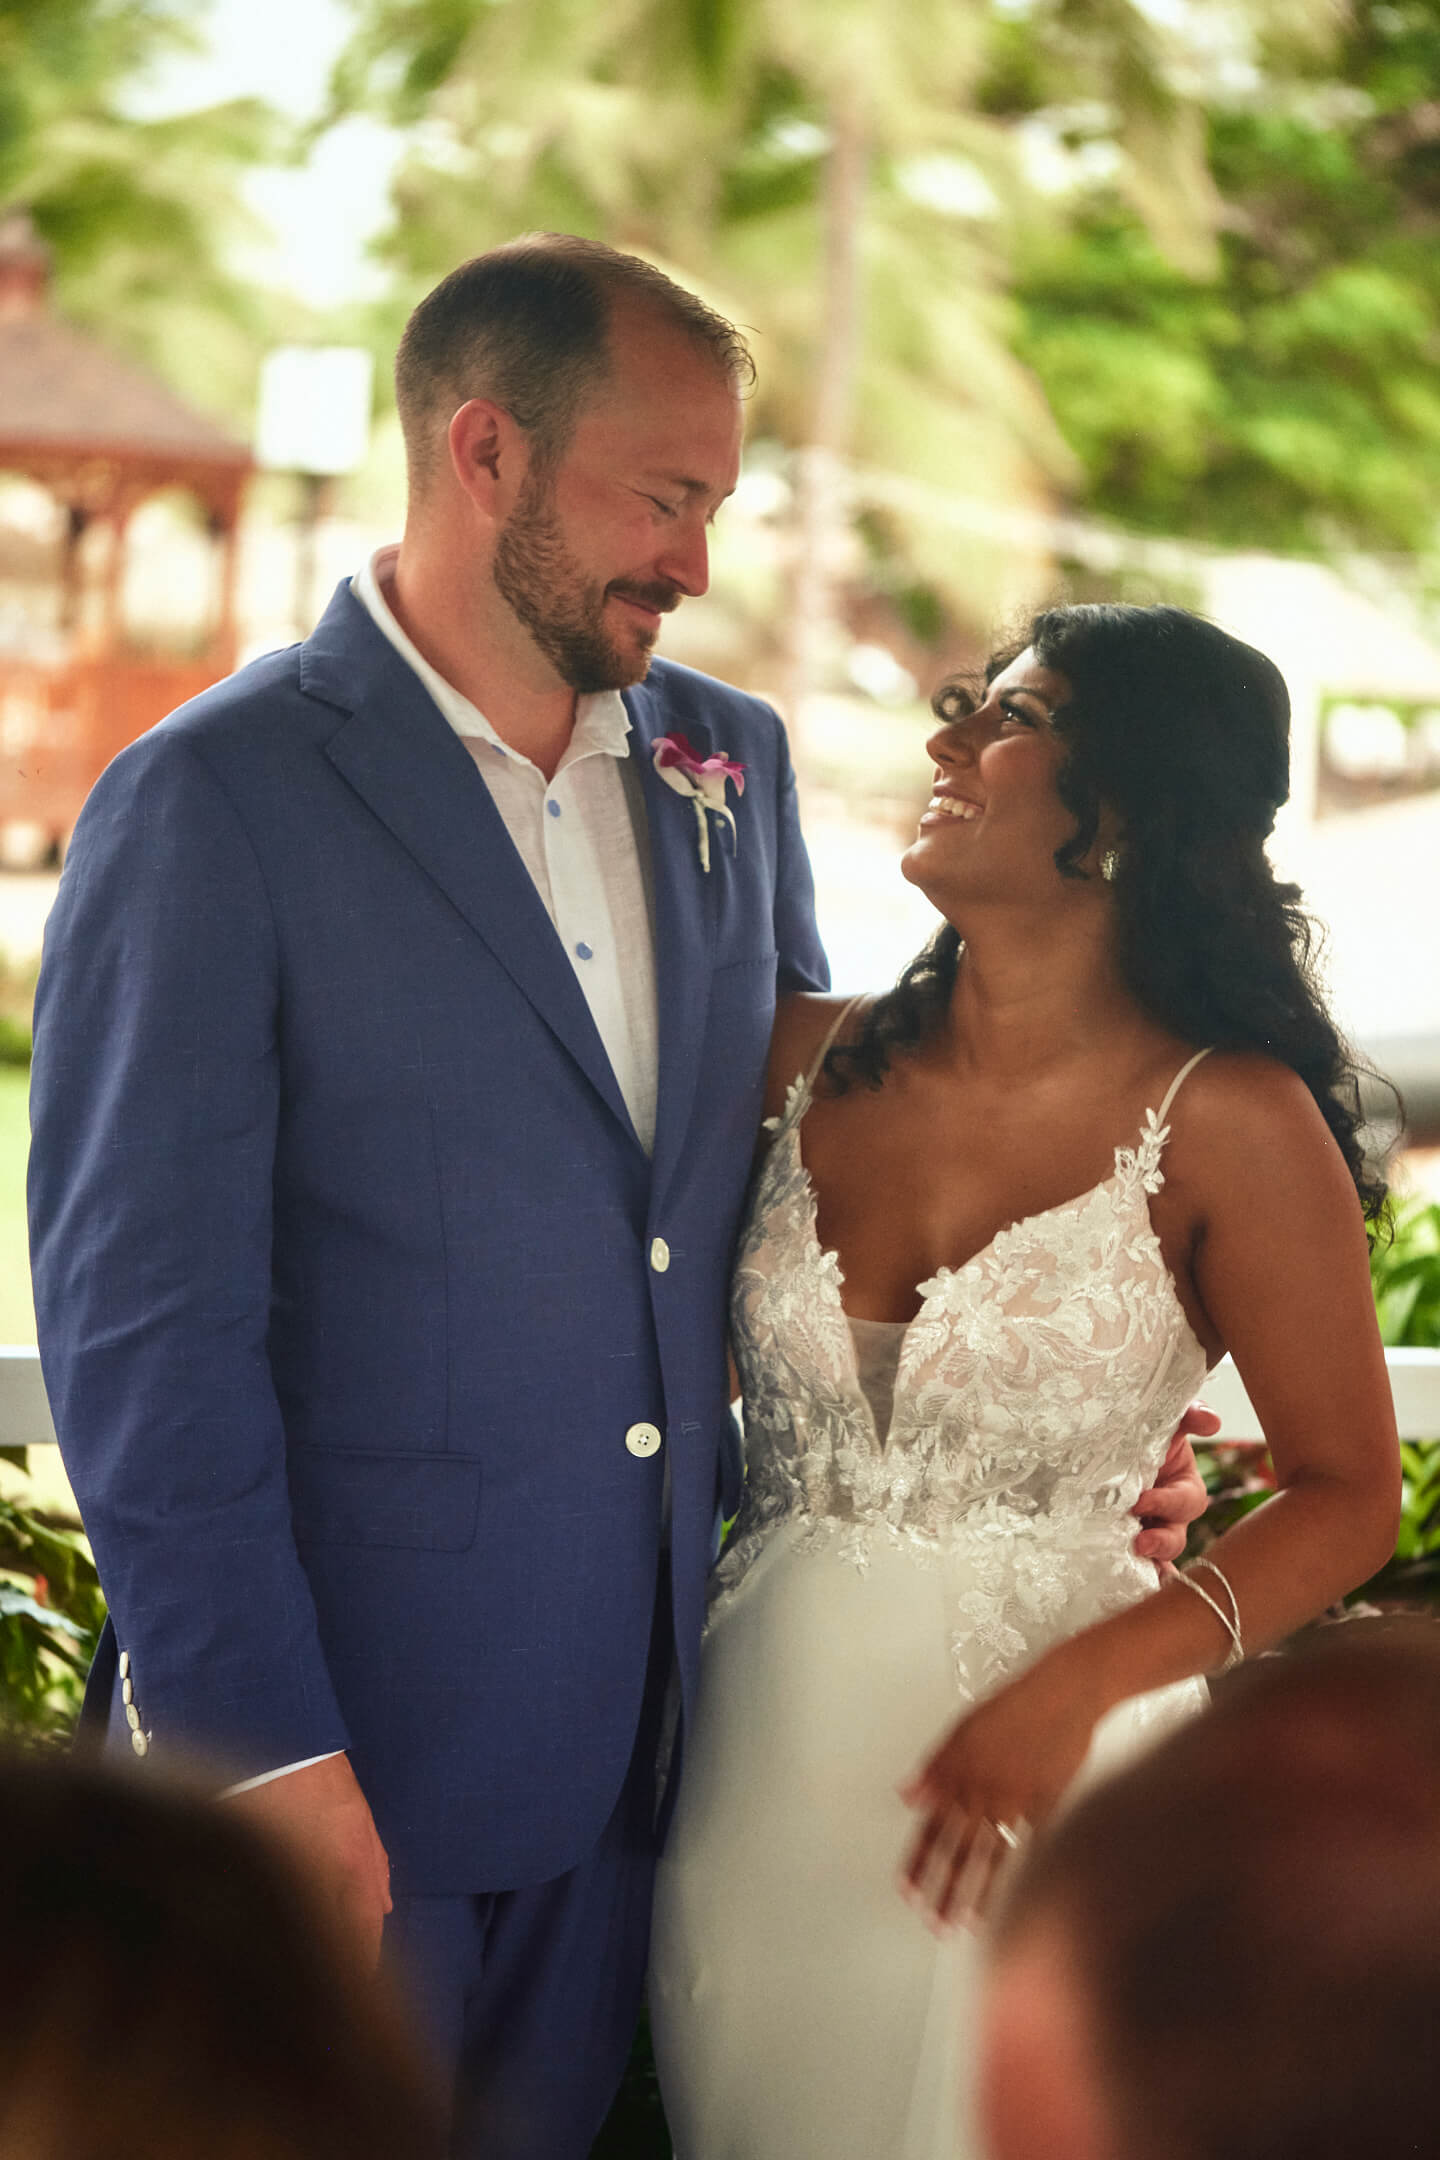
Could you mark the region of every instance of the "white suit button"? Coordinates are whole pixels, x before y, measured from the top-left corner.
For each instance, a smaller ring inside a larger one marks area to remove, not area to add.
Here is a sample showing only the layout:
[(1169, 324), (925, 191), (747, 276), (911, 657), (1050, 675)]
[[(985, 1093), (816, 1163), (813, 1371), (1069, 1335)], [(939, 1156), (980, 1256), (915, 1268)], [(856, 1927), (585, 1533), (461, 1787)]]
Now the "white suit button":
[(632, 1425), (625, 1435), (625, 1446), (634, 1457), (647, 1458), (657, 1453), (662, 1446), (662, 1435), (654, 1424), (642, 1421)]
[(123, 1679), (121, 1689), (122, 1701), (128, 1705), (133, 1701), (133, 1683), (128, 1676)]
[(653, 1270), (658, 1273), (663, 1273), (669, 1269), (671, 1258), (670, 1249), (664, 1238), (656, 1236), (652, 1241), (650, 1249), (650, 1260)]
[(130, 1670), (130, 1657), (128, 1652), (123, 1650), (119, 1653), (118, 1666), (119, 1674), (122, 1680), (129, 1676)]
[(131, 1742), (132, 1748), (137, 1757), (144, 1757), (148, 1752), (148, 1736), (140, 1730), (134, 1730), (131, 1735)]

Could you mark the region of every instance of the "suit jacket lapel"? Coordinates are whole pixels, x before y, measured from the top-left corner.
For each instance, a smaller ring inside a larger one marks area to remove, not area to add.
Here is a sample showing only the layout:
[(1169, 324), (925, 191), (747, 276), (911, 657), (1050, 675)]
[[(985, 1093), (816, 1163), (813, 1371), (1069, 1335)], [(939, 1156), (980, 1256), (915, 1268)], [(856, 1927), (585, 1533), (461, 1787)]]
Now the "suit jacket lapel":
[[(710, 993), (719, 883), (728, 873), (728, 839), (712, 826), (711, 867), (708, 875), (701, 869), (694, 812), (685, 800), (660, 780), (653, 763), (653, 742), (665, 729), (665, 717), (657, 691), (643, 684), (623, 696), (632, 724), (632, 754), (637, 758), (645, 796), (655, 894), (657, 995), (659, 1010), (659, 1066), (653, 1197), (658, 1202), (682, 1153), (697, 1082)], [(685, 724), (693, 742), (702, 730), (690, 719)]]
[(331, 763), (476, 932), (601, 1095), (637, 1146), (633, 1126), (580, 986), (547, 913), (469, 752), (411, 671), (343, 585), (302, 654), (302, 687), (349, 715), (323, 748)]

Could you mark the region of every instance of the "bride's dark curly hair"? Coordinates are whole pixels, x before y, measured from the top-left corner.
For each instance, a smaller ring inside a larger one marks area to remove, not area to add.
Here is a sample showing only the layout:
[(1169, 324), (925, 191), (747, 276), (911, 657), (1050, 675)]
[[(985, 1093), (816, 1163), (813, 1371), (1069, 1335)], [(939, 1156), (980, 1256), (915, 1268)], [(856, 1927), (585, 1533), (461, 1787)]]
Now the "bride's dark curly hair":
[[(1055, 785), (1076, 826), (1054, 858), (1061, 875), (1083, 879), (1105, 805), (1121, 828), (1113, 896), (1122, 979), (1143, 1011), (1181, 1040), (1228, 1050), (1256, 1050), (1292, 1068), (1308, 1086), (1345, 1160), (1368, 1220), (1381, 1218), (1387, 1191), (1361, 1146), (1360, 1066), (1330, 1018), (1313, 972), (1320, 937), (1296, 886), (1276, 881), (1264, 845), (1289, 790), (1289, 698), (1283, 678), (1271, 660), (1209, 622), (1173, 606), (1091, 605), (1054, 608), (1035, 617), (1025, 636), (991, 657), (983, 673), (986, 686), (1027, 647), (1071, 687), (1052, 724), (1066, 751)], [(830, 1051), (824, 1073), (835, 1093), (859, 1082), (878, 1088), (894, 1056), (929, 1040), (944, 1024), (960, 960), (961, 938), (946, 924), (867, 1013), (859, 1037)], [(983, 701), (977, 684), (957, 677), (940, 688), (932, 707), (942, 721), (964, 718)]]

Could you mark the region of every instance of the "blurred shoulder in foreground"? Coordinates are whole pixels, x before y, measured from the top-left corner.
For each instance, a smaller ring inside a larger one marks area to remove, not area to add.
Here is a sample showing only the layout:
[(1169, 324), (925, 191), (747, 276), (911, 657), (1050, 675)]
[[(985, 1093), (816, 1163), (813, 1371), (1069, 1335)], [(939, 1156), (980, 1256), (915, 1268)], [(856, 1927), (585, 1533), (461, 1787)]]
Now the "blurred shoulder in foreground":
[(1433, 2146), (1433, 2039), (1440, 2026), (1440, 1628), (1430, 1621), (1362, 1620), (1322, 1630), (1299, 1652), (1258, 1661), (1227, 1683), (1214, 1708), (1062, 1816), (1026, 1858), (998, 1921), (985, 2032), (985, 2106), (993, 2160), (1227, 2160), (1397, 2160)]
[(0, 1767), (0, 2152), (48, 2160), (357, 2160), (438, 2160), (442, 2149), (428, 2083), (402, 2020), (386, 1992), (345, 1963), (285, 1860), (220, 1805), (61, 1759), (2, 1758)]

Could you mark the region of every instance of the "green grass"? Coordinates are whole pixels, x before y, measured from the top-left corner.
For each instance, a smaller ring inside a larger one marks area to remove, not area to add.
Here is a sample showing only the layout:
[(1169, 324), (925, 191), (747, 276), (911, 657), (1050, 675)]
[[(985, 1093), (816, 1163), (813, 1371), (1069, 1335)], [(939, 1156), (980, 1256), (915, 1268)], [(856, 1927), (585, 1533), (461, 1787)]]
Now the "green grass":
[(25, 1167), (29, 1133), (27, 1108), (28, 1074), (23, 1068), (0, 1066), (0, 1344), (33, 1344), (36, 1338), (30, 1287), (25, 1208)]

